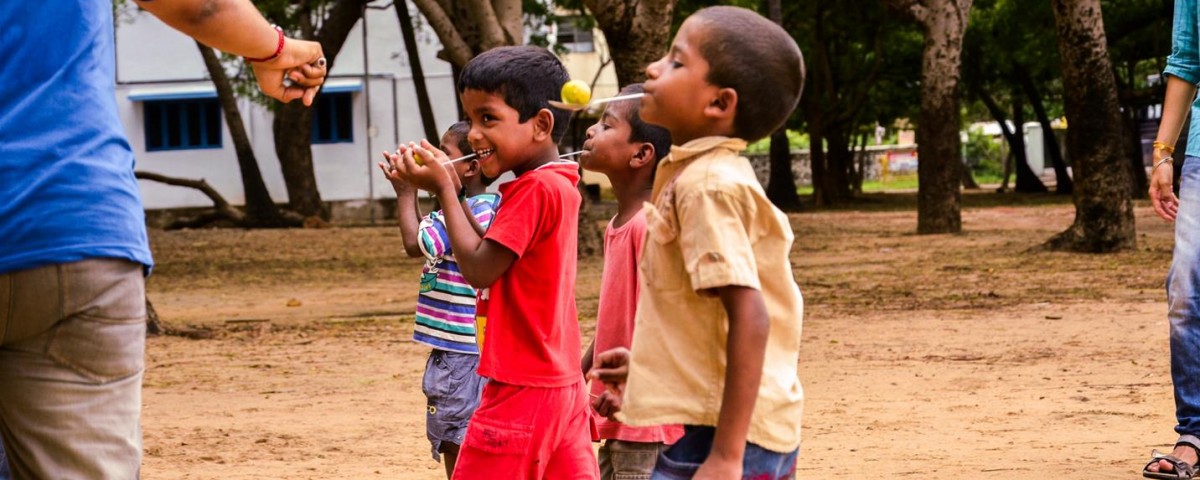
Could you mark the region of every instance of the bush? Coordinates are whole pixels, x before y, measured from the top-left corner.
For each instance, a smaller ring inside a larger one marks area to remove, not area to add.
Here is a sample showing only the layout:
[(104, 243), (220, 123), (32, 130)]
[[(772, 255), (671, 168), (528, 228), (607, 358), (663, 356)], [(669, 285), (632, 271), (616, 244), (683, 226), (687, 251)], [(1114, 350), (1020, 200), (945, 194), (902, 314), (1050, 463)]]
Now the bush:
[(965, 161), (975, 176), (1001, 176), (1003, 172), (1003, 161), (1000, 142), (981, 131), (972, 129), (967, 131), (967, 141), (964, 146), (965, 150)]

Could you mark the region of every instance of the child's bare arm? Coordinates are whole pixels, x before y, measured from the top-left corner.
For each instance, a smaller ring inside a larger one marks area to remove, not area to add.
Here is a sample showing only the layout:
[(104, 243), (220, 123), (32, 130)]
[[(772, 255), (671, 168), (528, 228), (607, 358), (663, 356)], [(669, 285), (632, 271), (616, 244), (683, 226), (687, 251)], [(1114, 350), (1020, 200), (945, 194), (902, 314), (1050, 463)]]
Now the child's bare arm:
[(594, 335), (586, 351), (581, 358), (581, 367), (582, 373), (586, 376), (592, 368), (593, 364), (595, 341)]
[[(729, 332), (727, 342), (727, 370), (725, 376), (725, 386), (711, 453), (694, 478), (740, 478), (751, 415), (755, 405), (762, 375), (769, 325), (765, 303), (760, 291), (752, 288), (736, 286), (714, 288), (728, 314), (729, 322)], [(734, 477), (727, 476), (736, 472)]]
[(385, 161), (378, 164), (392, 185), (397, 197), (397, 217), (405, 252), (410, 257), (421, 257), (422, 253), (418, 244), (418, 237), (420, 218), (420, 212), (417, 203), (417, 189), (401, 178), (391, 166), (392, 160), (398, 156), (394, 153), (384, 151), (383, 154)]
[(468, 219), (471, 225), (478, 235), (482, 237), (486, 234), (486, 229), (479, 222), (467, 201), (460, 202), (464, 213)]

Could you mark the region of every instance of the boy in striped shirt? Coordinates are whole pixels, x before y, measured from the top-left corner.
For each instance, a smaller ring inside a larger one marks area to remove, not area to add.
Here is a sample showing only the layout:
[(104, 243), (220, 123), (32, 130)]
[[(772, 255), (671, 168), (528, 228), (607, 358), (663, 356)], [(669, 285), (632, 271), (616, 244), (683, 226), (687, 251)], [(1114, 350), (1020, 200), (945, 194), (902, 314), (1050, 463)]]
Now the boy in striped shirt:
[[(432, 445), (432, 454), (436, 461), (444, 453), (447, 476), (451, 476), (469, 419), (479, 404), (484, 379), (476, 373), (479, 361), (475, 323), (476, 291), (464, 279), (452, 253), (442, 211), (435, 211), (422, 218), (416, 204), (416, 189), (401, 179), (385, 163), (381, 165), (397, 193), (397, 214), (406, 253), (411, 257), (425, 257), (417, 303), (414, 340), (431, 347), (422, 384), (427, 400), (427, 436)], [(459, 203), (480, 234), (486, 231), (499, 205), (500, 195), (484, 191), (488, 182), (481, 173), (477, 160), (455, 162), (452, 167), (461, 186)], [(472, 151), (466, 140), (469, 124), (459, 121), (443, 135), (439, 148), (453, 159)], [(386, 153), (384, 157), (392, 157), (396, 153)]]

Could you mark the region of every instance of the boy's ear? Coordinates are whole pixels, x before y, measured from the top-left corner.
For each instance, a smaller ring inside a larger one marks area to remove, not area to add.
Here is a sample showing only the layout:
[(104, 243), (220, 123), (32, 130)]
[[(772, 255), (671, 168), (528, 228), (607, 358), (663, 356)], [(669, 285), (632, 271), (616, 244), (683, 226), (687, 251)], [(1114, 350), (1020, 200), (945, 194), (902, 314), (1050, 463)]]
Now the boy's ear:
[(555, 119), (553, 113), (548, 109), (544, 108), (539, 110), (535, 116), (530, 119), (533, 123), (534, 142), (542, 142), (547, 138), (551, 138), (554, 128), (554, 123)]
[(476, 176), (481, 175), (481, 168), (478, 160), (474, 159), (466, 162), (466, 170), (464, 173), (464, 178), (468, 178)]
[(727, 87), (719, 89), (714, 97), (704, 111), (705, 115), (716, 120), (732, 120), (735, 116), (738, 100), (738, 95), (736, 90)]
[(653, 164), (658, 156), (652, 143), (641, 143), (638, 148), (630, 159), (629, 163), (630, 169), (638, 169), (649, 164)]

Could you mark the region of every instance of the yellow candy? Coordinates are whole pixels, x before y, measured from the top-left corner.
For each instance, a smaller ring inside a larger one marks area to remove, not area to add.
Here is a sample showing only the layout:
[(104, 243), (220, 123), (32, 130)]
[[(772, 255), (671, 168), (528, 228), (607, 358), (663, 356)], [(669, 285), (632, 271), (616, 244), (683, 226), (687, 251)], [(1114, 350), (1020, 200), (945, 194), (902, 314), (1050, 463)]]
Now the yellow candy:
[(426, 165), (423, 159), (418, 153), (414, 152), (413, 155), (414, 162), (418, 165), (422, 166)]
[(591, 99), (591, 91), (588, 84), (580, 80), (571, 80), (564, 84), (561, 90), (561, 96), (562, 102), (572, 105), (583, 106), (588, 104)]

